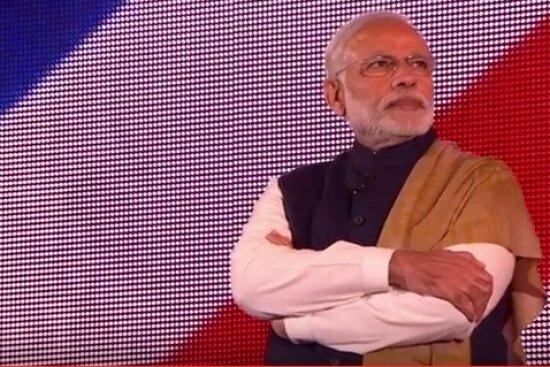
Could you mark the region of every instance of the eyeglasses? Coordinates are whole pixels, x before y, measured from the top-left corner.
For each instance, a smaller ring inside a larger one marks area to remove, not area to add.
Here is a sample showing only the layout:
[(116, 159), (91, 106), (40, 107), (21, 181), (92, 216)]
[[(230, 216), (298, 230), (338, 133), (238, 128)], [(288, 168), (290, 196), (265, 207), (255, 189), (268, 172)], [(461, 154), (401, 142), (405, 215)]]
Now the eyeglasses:
[[(359, 64), (359, 74), (366, 77), (372, 77), (387, 76), (393, 74), (401, 62), (395, 57), (388, 55), (376, 55), (368, 58), (354, 61), (338, 71), (335, 75), (336, 77), (345, 70), (353, 65)], [(426, 76), (431, 75), (434, 69), (435, 65), (433, 58), (420, 55), (410, 55), (404, 59), (406, 65), (415, 73), (419, 75)]]

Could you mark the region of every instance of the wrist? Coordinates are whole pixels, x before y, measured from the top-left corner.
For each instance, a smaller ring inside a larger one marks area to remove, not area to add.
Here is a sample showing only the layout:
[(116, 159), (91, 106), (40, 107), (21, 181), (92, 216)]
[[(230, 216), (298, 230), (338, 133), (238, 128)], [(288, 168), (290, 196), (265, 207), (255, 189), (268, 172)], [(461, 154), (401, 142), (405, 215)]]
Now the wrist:
[(395, 288), (404, 289), (405, 287), (405, 282), (404, 271), (406, 268), (406, 262), (403, 261), (403, 257), (405, 253), (405, 250), (395, 250), (389, 260), (388, 273), (388, 282), (390, 286)]

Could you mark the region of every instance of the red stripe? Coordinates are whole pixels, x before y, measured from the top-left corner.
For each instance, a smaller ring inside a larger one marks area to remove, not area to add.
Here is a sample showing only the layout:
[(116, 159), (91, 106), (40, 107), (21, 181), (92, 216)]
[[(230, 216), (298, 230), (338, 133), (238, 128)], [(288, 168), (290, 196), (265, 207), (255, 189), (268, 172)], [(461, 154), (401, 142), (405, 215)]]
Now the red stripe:
[[(550, 215), (548, 211), (550, 194), (550, 17), (546, 17), (521, 41), (512, 46), (501, 60), (496, 63), (437, 117), (436, 125), (441, 136), (458, 140), (464, 149), (481, 154), (489, 154), (505, 160), (517, 175), (524, 190), (527, 204), (532, 214), (537, 231), (541, 239), (546, 260), (541, 269), (546, 282), (550, 277), (550, 265), (547, 260), (550, 249)], [(210, 320), (198, 334), (189, 340), (175, 354), (170, 362), (200, 365), (255, 365), (262, 364), (267, 327), (266, 323), (257, 321), (247, 316), (233, 305), (228, 305)]]

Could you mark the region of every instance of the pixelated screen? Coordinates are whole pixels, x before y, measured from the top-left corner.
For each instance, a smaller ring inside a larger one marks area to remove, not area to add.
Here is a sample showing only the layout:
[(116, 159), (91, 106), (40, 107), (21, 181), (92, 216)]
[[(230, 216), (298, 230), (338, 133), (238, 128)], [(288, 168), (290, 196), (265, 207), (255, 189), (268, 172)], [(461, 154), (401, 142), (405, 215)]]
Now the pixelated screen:
[[(89, 2), (55, 1), (3, 2), (1, 11), (0, 90), (1, 263), (0, 270), (1, 343), (0, 364), (143, 364), (162, 363), (201, 364), (262, 364), (267, 325), (244, 314), (232, 304), (229, 282), (229, 255), (254, 202), (270, 178), (304, 164), (327, 160), (349, 147), (353, 137), (347, 125), (327, 108), (321, 92), (323, 50), (333, 32), (353, 15), (375, 9), (396, 10), (411, 18), (428, 40), (436, 58), (436, 127), (441, 137), (457, 141), (463, 149), (502, 158), (517, 175), (543, 247), (544, 259), (540, 267), (546, 286), (550, 277), (550, 97), (550, 5), (548, 0), (496, 1), (270, 1), (236, 2), (113, 0)], [(524, 331), (523, 338), (529, 364), (550, 364), (550, 313), (548, 309)]]

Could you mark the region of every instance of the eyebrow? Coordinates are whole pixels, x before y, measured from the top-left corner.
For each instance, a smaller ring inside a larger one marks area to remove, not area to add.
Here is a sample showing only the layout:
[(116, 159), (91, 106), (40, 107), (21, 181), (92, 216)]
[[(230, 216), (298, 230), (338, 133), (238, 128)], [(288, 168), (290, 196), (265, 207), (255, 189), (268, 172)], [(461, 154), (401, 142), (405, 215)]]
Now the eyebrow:
[[(368, 56), (362, 57), (357, 58), (357, 60), (364, 60), (375, 57), (382, 56), (387, 56), (395, 58), (400, 58), (396, 56), (389, 53), (381, 52), (379, 53), (374, 53)], [(417, 57), (429, 59), (433, 57), (432, 56), (428, 54), (418, 53), (412, 53), (405, 56), (406, 58), (413, 57)]]
[(418, 53), (413, 53), (406, 57), (419, 57), (428, 59), (432, 59), (433, 58), (432, 55), (428, 54)]

